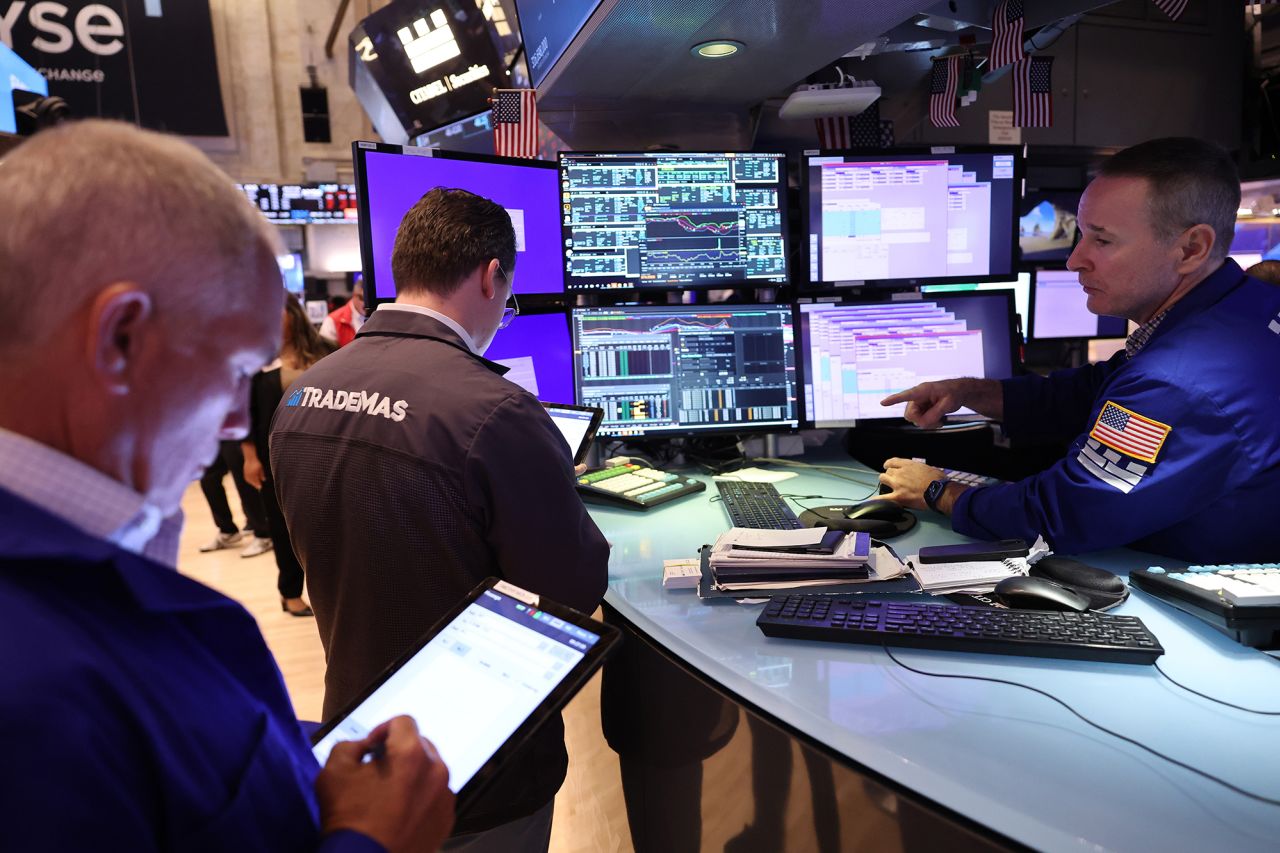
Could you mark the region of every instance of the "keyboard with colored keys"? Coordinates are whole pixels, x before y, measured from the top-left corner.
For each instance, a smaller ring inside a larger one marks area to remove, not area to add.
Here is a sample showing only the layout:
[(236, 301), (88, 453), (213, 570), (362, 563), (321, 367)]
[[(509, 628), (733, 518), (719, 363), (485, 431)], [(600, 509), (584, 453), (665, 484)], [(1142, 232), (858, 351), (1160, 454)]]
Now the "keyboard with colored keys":
[(1280, 563), (1240, 563), (1215, 565), (1195, 565), (1180, 569), (1153, 567), (1130, 571), (1131, 584), (1203, 620), (1242, 643), (1259, 648), (1280, 648)]
[(577, 489), (584, 500), (612, 504), (634, 509), (644, 510), (689, 495), (704, 491), (707, 486), (699, 480), (633, 463), (627, 463), (584, 473), (577, 478)]

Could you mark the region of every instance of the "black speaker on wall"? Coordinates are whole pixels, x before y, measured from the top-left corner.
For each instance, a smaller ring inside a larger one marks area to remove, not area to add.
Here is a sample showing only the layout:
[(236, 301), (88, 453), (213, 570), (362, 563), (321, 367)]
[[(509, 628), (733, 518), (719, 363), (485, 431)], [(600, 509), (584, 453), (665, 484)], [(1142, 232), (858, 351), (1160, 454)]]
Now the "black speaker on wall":
[(327, 88), (316, 85), (300, 87), (300, 91), (304, 136), (305, 142), (327, 143), (331, 142), (331, 136)]

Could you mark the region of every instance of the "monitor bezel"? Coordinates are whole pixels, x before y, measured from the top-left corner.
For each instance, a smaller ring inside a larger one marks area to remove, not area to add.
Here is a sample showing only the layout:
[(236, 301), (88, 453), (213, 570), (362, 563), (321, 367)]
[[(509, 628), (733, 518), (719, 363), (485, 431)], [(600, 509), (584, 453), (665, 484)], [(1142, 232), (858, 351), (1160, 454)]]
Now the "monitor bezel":
[(627, 299), (646, 293), (662, 293), (686, 291), (704, 292), (709, 290), (755, 288), (768, 288), (779, 289), (791, 285), (793, 269), (791, 258), (794, 237), (788, 216), (788, 189), (790, 157), (785, 151), (715, 150), (691, 151), (562, 151), (558, 153), (556, 165), (560, 172), (560, 203), (564, 205), (564, 164), (566, 159), (585, 157), (611, 157), (624, 158), (710, 156), (764, 155), (777, 156), (781, 161), (778, 185), (779, 209), (782, 221), (784, 271), (780, 281), (747, 278), (729, 279), (701, 284), (674, 284), (630, 285), (623, 287), (594, 286), (590, 287), (571, 287), (569, 270), (564, 253), (569, 235), (569, 226), (561, 216), (562, 270), (565, 296), (585, 294), (616, 296)]
[[(1010, 376), (1016, 376), (1021, 363), (1020, 352), (1021, 341), (1017, 329), (1016, 303), (1012, 289), (991, 290), (919, 295), (914, 298), (893, 298), (887, 292), (863, 294), (859, 297), (837, 300), (803, 297), (793, 302), (793, 327), (796, 352), (797, 388), (798, 403), (802, 429), (847, 429), (851, 426), (834, 426), (817, 422), (808, 410), (805, 390), (808, 373), (804, 354), (808, 347), (807, 334), (801, 321), (802, 305), (831, 306), (887, 304), (896, 304), (957, 299), (996, 298), (1005, 300), (1008, 323), (1007, 333), (1009, 344)], [(889, 415), (882, 418), (863, 418), (858, 420), (855, 426), (871, 423), (882, 425), (907, 425), (904, 418)], [(987, 420), (979, 416), (952, 416), (959, 420)]]
[[(575, 319), (579, 312), (608, 311), (638, 311), (644, 313), (667, 313), (718, 311), (724, 309), (748, 310), (766, 308), (780, 309), (790, 313), (792, 325), (792, 347), (794, 352), (796, 340), (795, 329), (795, 302), (727, 302), (701, 305), (653, 305), (621, 304), (573, 307), (569, 310), (570, 338), (573, 351), (573, 369), (574, 403), (580, 406), (593, 406), (582, 395), (578, 365), (581, 351), (578, 339), (578, 326)], [(597, 438), (622, 441), (765, 433), (793, 433), (801, 428), (802, 388), (799, 378), (799, 363), (795, 363), (795, 417), (790, 421), (781, 423), (755, 424), (711, 425), (691, 427), (683, 425), (661, 429), (648, 429), (620, 434), (613, 432), (607, 424), (601, 423), (596, 434)]]
[[(356, 187), (360, 249), (365, 298), (368, 311), (372, 312), (380, 303), (394, 300), (377, 296), (376, 279), (373, 266), (372, 231), (366, 158), (367, 153), (391, 154), (503, 165), (553, 170), (558, 169), (557, 164), (549, 161), (487, 155), (370, 141), (358, 140), (352, 142), (352, 153)], [(532, 292), (518, 295), (539, 297), (563, 295), (563, 290)]]
[(1113, 318), (1124, 321), (1125, 332), (1117, 334), (1101, 334), (1100, 322), (1103, 317), (1108, 315), (1093, 315), (1099, 322), (1096, 327), (1099, 333), (1094, 335), (1074, 336), (1042, 336), (1037, 333), (1036, 313), (1038, 297), (1038, 286), (1040, 274), (1045, 271), (1054, 272), (1072, 272), (1066, 268), (1047, 265), (1041, 265), (1034, 268), (1031, 272), (1031, 287), (1028, 304), (1028, 341), (1064, 342), (1098, 340), (1119, 340), (1128, 338), (1127, 323), (1123, 318)]
[[(856, 288), (879, 292), (910, 290), (923, 285), (1006, 281), (1020, 271), (1018, 226), (1018, 212), (1025, 188), (1025, 159), (1022, 146), (975, 145), (891, 147), (889, 148), (812, 149), (804, 151), (801, 158), (799, 179), (801, 215), (800, 220), (800, 236), (803, 274), (796, 277), (794, 284), (800, 294), (841, 294)], [(827, 157), (865, 157), (886, 160), (926, 156), (935, 158), (950, 155), (967, 155), (971, 154), (1014, 155), (1012, 214), (1009, 224), (1009, 269), (1005, 273), (894, 279), (873, 279), (842, 281), (810, 281), (809, 276), (811, 261), (809, 244), (810, 222), (810, 163), (812, 159)]]

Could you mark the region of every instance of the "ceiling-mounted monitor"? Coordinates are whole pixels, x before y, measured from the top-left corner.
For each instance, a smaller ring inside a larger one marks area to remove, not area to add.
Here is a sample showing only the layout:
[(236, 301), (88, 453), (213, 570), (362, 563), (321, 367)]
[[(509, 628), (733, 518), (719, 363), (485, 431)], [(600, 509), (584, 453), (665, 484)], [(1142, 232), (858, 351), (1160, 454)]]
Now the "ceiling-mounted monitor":
[(561, 58), (600, 4), (602, 0), (517, 0), (516, 6), (530, 77), (534, 86), (540, 86), (553, 67)]
[(283, 184), (237, 183), (237, 188), (241, 190), (252, 204), (260, 210), (266, 218), (278, 224), (315, 224), (354, 223), (358, 214), (355, 185), (333, 183)]
[(561, 216), (566, 290), (727, 288), (749, 286), (777, 287), (787, 282), (786, 157), (781, 153), (718, 152), (560, 153)]
[(1015, 269), (1017, 201), (1021, 191), (1021, 160), (1016, 147), (945, 147), (808, 153), (802, 165), (803, 221), (808, 268), (803, 279), (809, 289), (867, 286), (889, 288), (913, 288), (924, 284), (1011, 279)]
[(366, 299), (375, 302), (394, 300), (397, 291), (390, 266), (396, 233), (404, 216), (430, 188), (441, 187), (464, 189), (491, 200), (506, 209), (514, 226), (517, 247), (514, 288), (517, 295), (563, 293), (559, 219), (559, 196), (556, 167), (554, 163), (357, 141), (353, 153), (360, 209), (359, 222)]

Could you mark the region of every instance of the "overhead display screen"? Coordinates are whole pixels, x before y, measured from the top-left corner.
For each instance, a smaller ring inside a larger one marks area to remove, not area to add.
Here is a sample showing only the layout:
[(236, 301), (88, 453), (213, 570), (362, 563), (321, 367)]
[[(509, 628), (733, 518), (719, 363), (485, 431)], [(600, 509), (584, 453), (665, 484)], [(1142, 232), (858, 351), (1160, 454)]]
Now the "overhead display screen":
[(517, 0), (517, 11), (530, 75), (534, 86), (540, 85), (555, 64), (563, 55), (573, 40), (600, 4), (601, 0)]
[(572, 290), (650, 288), (732, 287), (738, 285), (774, 285), (787, 282), (786, 219), (786, 159), (782, 153), (702, 153), (668, 152), (639, 154), (561, 153), (560, 173), (566, 289)]
[(352, 184), (264, 184), (244, 183), (236, 185), (267, 219), (285, 224), (304, 224), (354, 222), (358, 217), (356, 187)]

